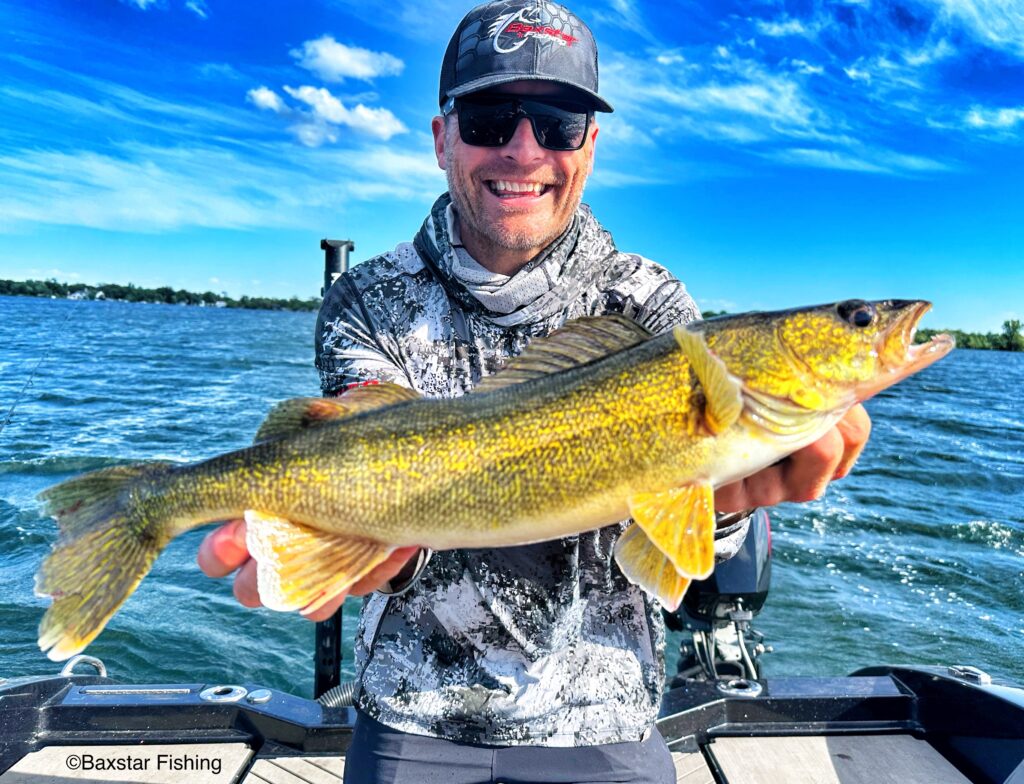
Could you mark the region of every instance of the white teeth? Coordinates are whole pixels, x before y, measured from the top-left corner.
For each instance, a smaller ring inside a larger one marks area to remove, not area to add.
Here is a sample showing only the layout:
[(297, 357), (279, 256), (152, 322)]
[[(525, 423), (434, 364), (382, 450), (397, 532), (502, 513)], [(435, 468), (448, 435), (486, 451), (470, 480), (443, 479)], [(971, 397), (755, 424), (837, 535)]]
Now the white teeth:
[(541, 183), (528, 183), (504, 181), (499, 180), (490, 182), (490, 187), (496, 194), (509, 193), (532, 193), (539, 195), (543, 192), (546, 186)]

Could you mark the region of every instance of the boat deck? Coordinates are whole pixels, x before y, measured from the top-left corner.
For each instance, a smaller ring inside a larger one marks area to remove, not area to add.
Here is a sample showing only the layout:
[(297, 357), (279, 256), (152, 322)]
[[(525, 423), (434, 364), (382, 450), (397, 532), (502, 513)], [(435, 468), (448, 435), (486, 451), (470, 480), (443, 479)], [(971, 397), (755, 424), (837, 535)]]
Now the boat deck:
[[(677, 784), (1024, 784), (1024, 686), (946, 668), (872, 668), (844, 678), (776, 678), (758, 682), (686, 682), (665, 693), (658, 724), (673, 754)], [(125, 685), (94, 675), (0, 681), (0, 784), (68, 784), (122, 782), (145, 784), (339, 784), (356, 714), (352, 707), (330, 708), (292, 694), (256, 686), (192, 684)]]
[[(969, 784), (969, 780), (926, 742), (907, 735), (841, 735), (835, 736), (741, 737), (718, 738), (698, 752), (673, 752), (677, 784), (877, 784), (889, 781), (905, 784)], [(27, 755), (0, 777), (0, 784), (70, 784), (74, 782), (136, 782), (146, 784), (235, 784), (341, 784), (345, 758), (339, 754), (319, 755), (253, 756), (250, 748), (242, 743), (213, 744), (50, 746)]]

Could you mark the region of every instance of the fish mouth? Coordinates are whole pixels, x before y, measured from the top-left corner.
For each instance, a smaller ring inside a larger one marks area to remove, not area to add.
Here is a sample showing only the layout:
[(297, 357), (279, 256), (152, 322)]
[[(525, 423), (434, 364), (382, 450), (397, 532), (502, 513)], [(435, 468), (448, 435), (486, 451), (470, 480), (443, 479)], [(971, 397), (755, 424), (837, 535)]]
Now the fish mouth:
[(937, 334), (925, 343), (915, 344), (915, 336), (921, 319), (933, 306), (927, 301), (892, 302), (898, 310), (895, 320), (882, 339), (878, 354), (884, 369), (875, 379), (858, 385), (856, 392), (858, 400), (863, 400), (940, 360), (952, 351), (955, 346), (955, 339), (947, 333)]

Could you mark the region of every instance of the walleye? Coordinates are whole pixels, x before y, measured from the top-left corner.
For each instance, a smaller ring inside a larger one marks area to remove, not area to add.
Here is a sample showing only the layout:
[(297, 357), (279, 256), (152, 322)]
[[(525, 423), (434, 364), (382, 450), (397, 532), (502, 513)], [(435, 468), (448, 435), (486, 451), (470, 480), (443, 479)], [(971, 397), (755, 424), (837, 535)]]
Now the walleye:
[(632, 518), (614, 549), (621, 572), (670, 608), (676, 608), (691, 580), (708, 576), (713, 568), (714, 488), (749, 475), (819, 438), (854, 404), (944, 357), (955, 344), (944, 334), (916, 347), (912, 338), (927, 301), (852, 301), (780, 312), (744, 314), (688, 324), (656, 337), (624, 317), (583, 318), (532, 344), (502, 371), (481, 381), (474, 393), (458, 399), (426, 399), (392, 383), (361, 387), (341, 397), (288, 400), (273, 409), (251, 446), (190, 465), (147, 463), (106, 468), (59, 484), (39, 496), (60, 525), (60, 538), (36, 575), (36, 593), (54, 598), (39, 627), (39, 646), (56, 661), (85, 649), (143, 578), (172, 537), (203, 524), (246, 516), (248, 548), (257, 561), (260, 599), (274, 609), (318, 608), (357, 582), (399, 546), (417, 545), (440, 549), (508, 546), (562, 537)]

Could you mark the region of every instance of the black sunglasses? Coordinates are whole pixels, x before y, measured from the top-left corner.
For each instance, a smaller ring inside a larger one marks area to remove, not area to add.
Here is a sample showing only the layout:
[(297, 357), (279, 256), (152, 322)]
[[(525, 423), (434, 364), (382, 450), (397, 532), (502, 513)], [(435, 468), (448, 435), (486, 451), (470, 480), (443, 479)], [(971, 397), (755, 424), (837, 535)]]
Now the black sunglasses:
[(581, 104), (549, 98), (539, 99), (513, 97), (506, 94), (484, 95), (477, 94), (470, 97), (455, 99), (453, 108), (457, 112), (461, 139), (464, 143), (474, 146), (499, 147), (508, 143), (514, 135), (521, 118), (529, 118), (537, 143), (543, 148), (554, 151), (571, 151), (581, 149), (586, 138), (591, 112)]

